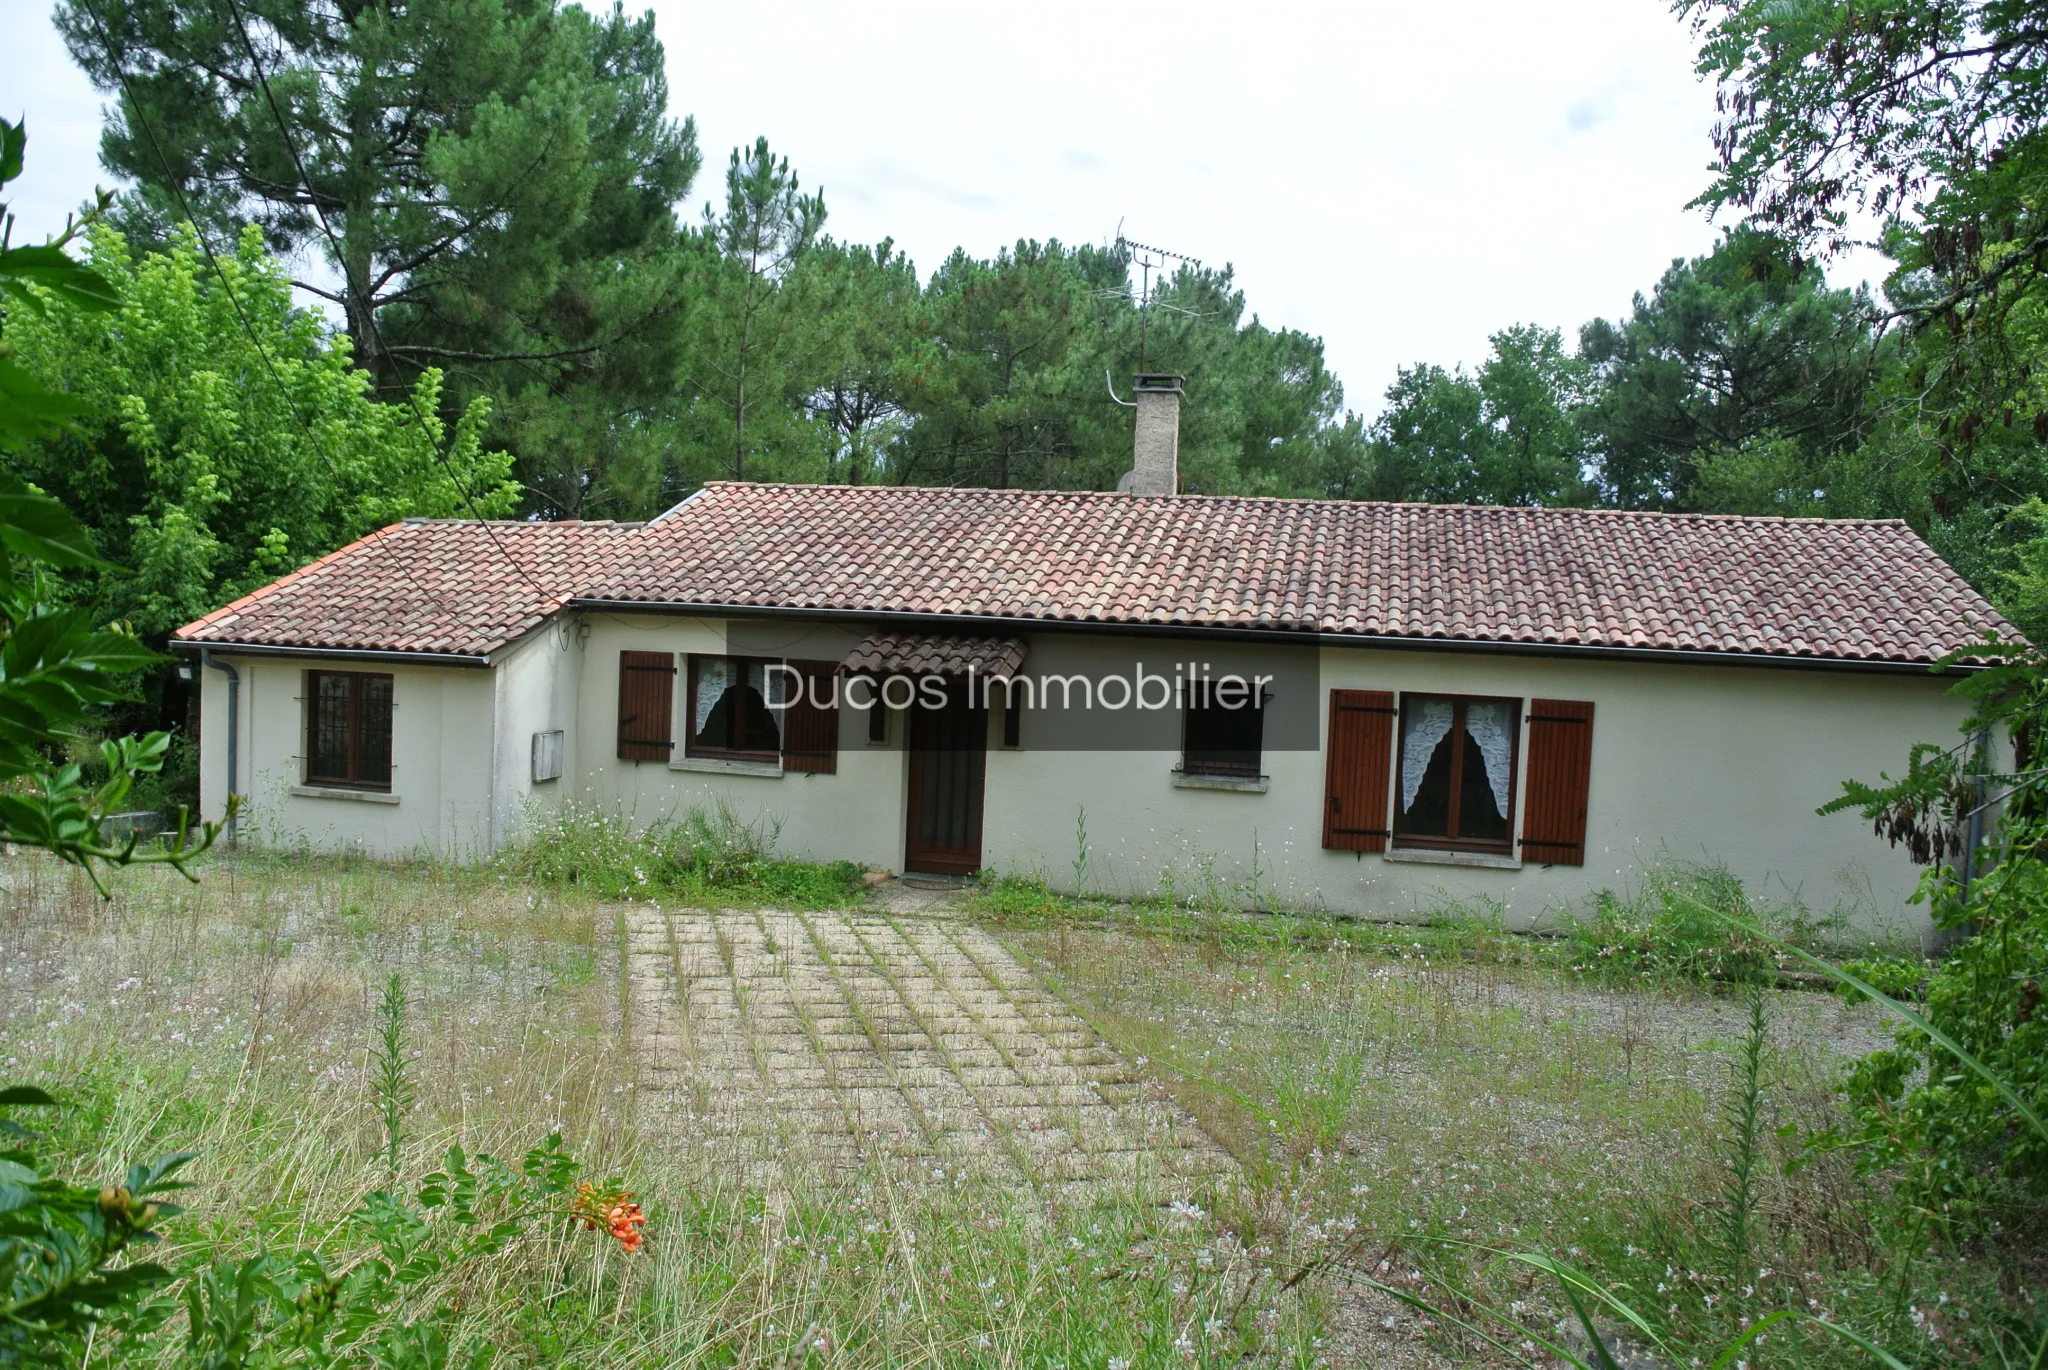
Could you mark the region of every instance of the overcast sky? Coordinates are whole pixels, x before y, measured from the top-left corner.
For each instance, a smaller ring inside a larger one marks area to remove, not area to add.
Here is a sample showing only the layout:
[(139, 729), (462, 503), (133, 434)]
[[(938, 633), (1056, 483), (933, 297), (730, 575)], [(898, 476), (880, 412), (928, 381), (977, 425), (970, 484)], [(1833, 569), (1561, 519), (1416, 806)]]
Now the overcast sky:
[[(1375, 413), (1398, 364), (1483, 360), (1488, 334), (1518, 321), (1566, 328), (1623, 312), (1675, 257), (1705, 251), (1718, 230), (1685, 203), (1705, 185), (1713, 94), (1691, 74), (1691, 37), (1660, 0), (1470, 0), (1461, 4), (1183, 1), (1116, 12), (1097, 4), (827, 3), (695, 4), (656, 0), (675, 112), (695, 115), (707, 166), (692, 199), (719, 194), (730, 148), (764, 134), (811, 188), (823, 187), (835, 236), (864, 242), (891, 235), (927, 275), (957, 244), (983, 256), (1022, 236), (1105, 243), (1118, 232), (1235, 269), (1251, 308), (1267, 322), (1322, 336), (1352, 408)], [(0, 0), (0, 109), (29, 118), (27, 173), (16, 185), (17, 239), (39, 240), (104, 177), (96, 165), (100, 98), (64, 54), (42, 0)], [(1829, 272), (1848, 284), (1882, 268), (1861, 258)]]

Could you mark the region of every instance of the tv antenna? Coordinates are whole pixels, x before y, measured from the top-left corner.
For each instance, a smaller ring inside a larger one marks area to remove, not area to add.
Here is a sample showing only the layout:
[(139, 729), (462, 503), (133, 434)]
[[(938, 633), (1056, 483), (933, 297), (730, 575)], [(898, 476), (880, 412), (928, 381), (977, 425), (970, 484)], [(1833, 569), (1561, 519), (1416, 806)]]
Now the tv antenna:
[(1139, 372), (1145, 372), (1150, 302), (1150, 275), (1154, 269), (1164, 270), (1168, 261), (1183, 263), (1199, 270), (1202, 265), (1200, 259), (1130, 239), (1124, 235), (1120, 223), (1115, 245), (1117, 251), (1128, 256), (1130, 261), (1141, 268), (1140, 318), (1141, 322)]

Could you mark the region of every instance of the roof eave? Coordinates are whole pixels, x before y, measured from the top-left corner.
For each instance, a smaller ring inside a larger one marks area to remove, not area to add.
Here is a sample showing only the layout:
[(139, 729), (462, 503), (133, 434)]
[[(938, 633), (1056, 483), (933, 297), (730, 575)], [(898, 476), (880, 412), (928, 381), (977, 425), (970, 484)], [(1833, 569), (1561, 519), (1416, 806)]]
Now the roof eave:
[(1939, 668), (1927, 661), (1846, 658), (1706, 650), (1339, 633), (1310, 630), (1092, 620), (1049, 619), (1012, 616), (614, 599), (573, 595), (563, 607), (582, 611), (677, 614), (710, 617), (747, 617), (901, 623), (1040, 632), (1098, 632), (1181, 637), (1228, 636), (1240, 640), (1367, 649), (1454, 652), (1601, 659), (1632, 662), (1923, 676), (1971, 674), (1986, 666), (1962, 663)]
[(172, 639), (168, 645), (174, 651), (198, 652), (202, 649), (226, 654), (334, 660), (356, 660), (468, 668), (486, 668), (493, 664), (495, 654), (438, 653), (395, 649), (318, 647), (193, 639)]

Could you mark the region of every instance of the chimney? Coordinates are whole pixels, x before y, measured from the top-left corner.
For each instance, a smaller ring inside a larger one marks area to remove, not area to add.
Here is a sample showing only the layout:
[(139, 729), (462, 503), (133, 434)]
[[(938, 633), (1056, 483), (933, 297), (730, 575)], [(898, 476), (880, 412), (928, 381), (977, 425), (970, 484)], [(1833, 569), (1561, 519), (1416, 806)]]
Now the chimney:
[(1177, 374), (1140, 374), (1135, 377), (1134, 396), (1136, 403), (1134, 455), (1134, 467), (1128, 478), (1128, 492), (1143, 495), (1173, 495), (1178, 493), (1177, 462), (1179, 409), (1184, 392), (1184, 377)]

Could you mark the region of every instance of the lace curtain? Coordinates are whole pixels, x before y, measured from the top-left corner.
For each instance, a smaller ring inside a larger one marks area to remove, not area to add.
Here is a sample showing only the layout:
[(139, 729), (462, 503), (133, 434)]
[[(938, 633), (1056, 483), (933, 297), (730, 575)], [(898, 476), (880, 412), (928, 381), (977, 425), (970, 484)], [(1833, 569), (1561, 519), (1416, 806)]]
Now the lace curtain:
[(1505, 819), (1509, 802), (1508, 785), (1514, 707), (1506, 702), (1471, 701), (1466, 704), (1466, 732), (1479, 749), (1484, 760), (1489, 787), (1499, 815)]
[[(697, 693), (695, 704), (695, 735), (701, 736), (711, 714), (728, 691), (740, 687), (742, 683), (738, 664), (731, 658), (705, 656), (698, 658)], [(768, 662), (752, 661), (745, 664), (744, 685), (773, 710), (784, 706), (785, 680), (783, 671), (768, 671)]]
[[(1508, 785), (1514, 721), (1512, 704), (1500, 701), (1468, 701), (1465, 710), (1465, 731), (1483, 758), (1489, 787), (1499, 815), (1505, 819), (1509, 802)], [(1444, 699), (1426, 699), (1410, 707), (1405, 715), (1402, 745), (1402, 812), (1412, 810), (1428, 765), (1437, 747), (1450, 732), (1454, 716), (1454, 702)]]
[(784, 697), (787, 680), (785, 673), (781, 670), (769, 671), (769, 663), (755, 661), (747, 664), (747, 684), (771, 709), (781, 709), (786, 702)]
[(1402, 747), (1402, 812), (1412, 809), (1429, 762), (1437, 746), (1450, 731), (1453, 720), (1453, 703), (1443, 699), (1426, 699), (1407, 710)]
[(701, 736), (712, 712), (725, 693), (737, 683), (737, 673), (734, 661), (721, 657), (699, 657), (697, 665), (697, 693), (695, 703), (695, 721), (693, 735)]

